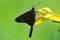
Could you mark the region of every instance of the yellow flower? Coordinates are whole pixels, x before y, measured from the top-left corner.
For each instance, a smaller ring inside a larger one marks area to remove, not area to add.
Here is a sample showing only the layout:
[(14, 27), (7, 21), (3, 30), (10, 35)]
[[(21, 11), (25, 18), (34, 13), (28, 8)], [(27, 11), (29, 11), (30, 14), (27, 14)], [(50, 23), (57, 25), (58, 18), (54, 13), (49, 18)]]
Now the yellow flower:
[(40, 24), (44, 21), (48, 20), (48, 19), (53, 21), (56, 22), (60, 22), (60, 15), (54, 14), (52, 13), (54, 12), (50, 11), (52, 10), (46, 7), (43, 8), (38, 10), (38, 11), (42, 13), (47, 13), (44, 15), (45, 14), (40, 14), (40, 16), (35, 22), (33, 26), (36, 26)]

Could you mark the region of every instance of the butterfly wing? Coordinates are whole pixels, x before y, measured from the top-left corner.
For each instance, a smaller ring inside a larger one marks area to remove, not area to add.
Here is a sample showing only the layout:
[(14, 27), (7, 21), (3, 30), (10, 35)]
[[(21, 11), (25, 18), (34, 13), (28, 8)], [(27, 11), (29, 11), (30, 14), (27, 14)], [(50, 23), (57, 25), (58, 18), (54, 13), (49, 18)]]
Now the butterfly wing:
[(30, 25), (31, 26), (33, 26), (33, 24), (35, 21), (35, 13), (33, 12), (36, 12), (32, 10), (30, 11), (29, 11), (16, 18), (15, 21), (21, 23), (26, 23)]
[(26, 14), (25, 13), (15, 19), (16, 22), (22, 23), (26, 22), (24, 20)]
[(32, 35), (33, 27), (33, 25), (35, 21), (35, 16), (36, 16), (35, 12), (36, 14), (34, 6), (31, 10), (23, 14), (15, 19), (16, 22), (22, 23), (26, 23), (31, 26), (30, 31), (29, 37), (33, 36)]

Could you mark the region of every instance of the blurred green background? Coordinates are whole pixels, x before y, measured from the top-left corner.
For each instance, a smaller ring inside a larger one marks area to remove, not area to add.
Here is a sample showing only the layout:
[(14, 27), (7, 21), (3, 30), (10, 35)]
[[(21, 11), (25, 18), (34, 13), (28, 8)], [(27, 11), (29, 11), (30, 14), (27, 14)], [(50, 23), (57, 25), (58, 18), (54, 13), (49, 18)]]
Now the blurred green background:
[(40, 2), (42, 3), (40, 4), (36, 7), (35, 6), (36, 10), (44, 7), (50, 7), (48, 8), (52, 9), (53, 12), (57, 14), (60, 14), (60, 0), (0, 0), (0, 40), (60, 40), (60, 32), (58, 31), (60, 28), (60, 23), (56, 23), (49, 20), (44, 22), (44, 23), (41, 24), (37, 26), (33, 29), (33, 33), (31, 38), (29, 38), (29, 36), (30, 26), (26, 24), (23, 23), (23, 24), (15, 22), (16, 17), (17, 17), (27, 11), (31, 9), (34, 3), (35, 5), (38, 4)]

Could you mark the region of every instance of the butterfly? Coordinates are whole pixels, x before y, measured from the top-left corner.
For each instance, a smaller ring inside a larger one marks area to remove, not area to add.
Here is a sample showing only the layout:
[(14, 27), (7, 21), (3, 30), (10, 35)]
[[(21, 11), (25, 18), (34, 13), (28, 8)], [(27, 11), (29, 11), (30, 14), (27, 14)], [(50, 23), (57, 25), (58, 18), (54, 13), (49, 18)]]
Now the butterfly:
[[(38, 10), (38, 11), (43, 14), (40, 14), (38, 19), (35, 21), (34, 26), (36, 26), (42, 23), (47, 20), (50, 20), (54, 22), (60, 23), (60, 15), (56, 14), (53, 13), (52, 10), (47, 7), (45, 7)], [(44, 13), (45, 13), (45, 14), (44, 15)]]
[(32, 7), (32, 9), (19, 16), (15, 19), (16, 22), (21, 23), (25, 23), (29, 25), (30, 25), (31, 28), (30, 29), (29, 37), (33, 36), (32, 35), (33, 27), (34, 21), (35, 23), (35, 18), (36, 14), (35, 7)]

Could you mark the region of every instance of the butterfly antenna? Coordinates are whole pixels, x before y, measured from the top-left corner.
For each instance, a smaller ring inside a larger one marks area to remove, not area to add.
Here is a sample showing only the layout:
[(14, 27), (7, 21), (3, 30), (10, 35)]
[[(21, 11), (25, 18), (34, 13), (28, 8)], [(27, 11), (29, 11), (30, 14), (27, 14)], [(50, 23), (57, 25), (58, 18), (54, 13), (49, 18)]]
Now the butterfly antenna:
[(40, 3), (41, 5), (41, 2), (37, 3), (36, 5), (34, 4), (33, 3), (33, 7), (37, 7)]
[(31, 25), (29, 37), (31, 38), (33, 29), (33, 27)]

